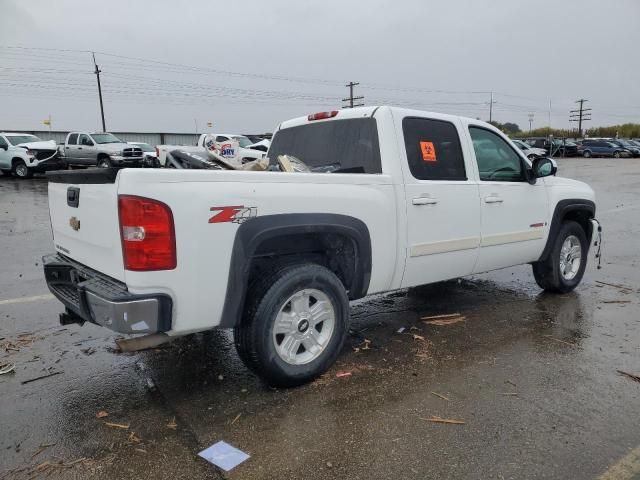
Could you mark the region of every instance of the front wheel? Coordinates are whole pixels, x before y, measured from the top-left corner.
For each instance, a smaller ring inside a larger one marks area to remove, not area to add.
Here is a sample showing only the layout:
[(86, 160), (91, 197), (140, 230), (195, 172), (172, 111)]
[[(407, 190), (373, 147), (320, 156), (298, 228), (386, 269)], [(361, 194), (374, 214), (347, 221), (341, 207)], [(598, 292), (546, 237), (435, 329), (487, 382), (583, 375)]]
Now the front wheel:
[(309, 382), (330, 368), (340, 353), (346, 337), (349, 319), (349, 303), (344, 286), (334, 273), (322, 266), (310, 263), (293, 265), (284, 265), (276, 269), (272, 275), (267, 275), (260, 281), (252, 285), (241, 324), (234, 330), (234, 341), (240, 357), (247, 366), (271, 386), (290, 387)]
[(591, 158), (592, 155), (590, 151), (589, 150), (585, 150), (583, 153), (583, 156), (586, 158)]
[(538, 285), (546, 291), (561, 293), (571, 292), (580, 282), (584, 274), (587, 259), (588, 245), (586, 234), (581, 225), (574, 221), (566, 221), (562, 225), (555, 239), (550, 253), (546, 259), (532, 264), (534, 277)]
[(619, 158), (621, 157), (621, 153), (619, 151), (615, 151), (617, 152), (614, 152), (613, 157), (615, 158)]
[(99, 158), (97, 166), (100, 168), (110, 168), (111, 166), (110, 160), (106, 157)]
[(12, 171), (13, 175), (19, 178), (26, 179), (31, 177), (32, 173), (27, 166), (23, 160), (19, 160), (14, 163)]

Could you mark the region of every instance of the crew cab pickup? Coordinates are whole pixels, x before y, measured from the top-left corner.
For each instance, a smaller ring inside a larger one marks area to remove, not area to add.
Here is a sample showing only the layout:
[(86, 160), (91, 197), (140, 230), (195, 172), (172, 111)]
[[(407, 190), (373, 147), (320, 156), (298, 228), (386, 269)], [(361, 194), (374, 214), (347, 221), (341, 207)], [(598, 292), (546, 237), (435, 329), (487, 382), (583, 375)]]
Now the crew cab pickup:
[(70, 132), (67, 136), (64, 144), (60, 150), (69, 166), (96, 166), (104, 168), (115, 167), (135, 167), (142, 166), (144, 161), (142, 147), (124, 142), (111, 133), (95, 132)]
[[(384, 106), (325, 112), (283, 122), (277, 129), (268, 153), (273, 168), (266, 171), (108, 169), (49, 173), (49, 202), (55, 252), (44, 258), (44, 270), (49, 289), (66, 307), (62, 322), (91, 322), (121, 333), (178, 336), (214, 328), (233, 328), (236, 347), (245, 364), (272, 385), (290, 386), (307, 382), (327, 370), (338, 356), (348, 331), (350, 301), (376, 293), (431, 283), (520, 264), (531, 264), (537, 285), (551, 292), (568, 292), (575, 288), (583, 278), (589, 247), (600, 227), (595, 219), (594, 191), (584, 183), (555, 176), (556, 164), (548, 157), (530, 161), (499, 130), (481, 120)], [(276, 164), (298, 164), (298, 170), (273, 171)]]

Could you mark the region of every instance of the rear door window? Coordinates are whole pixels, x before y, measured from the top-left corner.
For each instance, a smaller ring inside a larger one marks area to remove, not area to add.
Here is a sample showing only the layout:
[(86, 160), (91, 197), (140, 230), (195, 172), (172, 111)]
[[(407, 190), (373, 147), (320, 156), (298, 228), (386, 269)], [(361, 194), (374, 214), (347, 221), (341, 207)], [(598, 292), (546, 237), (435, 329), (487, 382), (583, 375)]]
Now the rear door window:
[(268, 152), (268, 156), (272, 165), (276, 165), (278, 155), (287, 155), (295, 157), (303, 162), (313, 171), (343, 173), (361, 173), (378, 174), (382, 172), (376, 120), (372, 118), (356, 118), (358, 119), (334, 120), (307, 124), (280, 130), (275, 135)]
[(463, 155), (458, 133), (456, 127), (450, 122), (438, 120), (412, 117), (405, 117), (403, 121), (403, 132), (408, 163), (412, 176), (420, 180), (467, 180)]
[(69, 135), (67, 143), (69, 145), (77, 145), (78, 134), (76, 133)]

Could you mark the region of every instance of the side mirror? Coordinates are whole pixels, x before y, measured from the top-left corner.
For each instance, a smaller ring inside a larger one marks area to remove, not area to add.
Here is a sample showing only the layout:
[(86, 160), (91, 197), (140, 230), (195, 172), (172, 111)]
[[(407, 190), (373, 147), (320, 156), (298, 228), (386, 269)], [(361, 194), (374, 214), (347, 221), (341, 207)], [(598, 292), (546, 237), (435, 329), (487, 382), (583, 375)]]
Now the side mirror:
[(557, 171), (557, 166), (554, 160), (550, 158), (546, 157), (540, 157), (533, 160), (532, 165), (532, 173), (534, 178), (538, 178), (550, 176), (555, 175)]

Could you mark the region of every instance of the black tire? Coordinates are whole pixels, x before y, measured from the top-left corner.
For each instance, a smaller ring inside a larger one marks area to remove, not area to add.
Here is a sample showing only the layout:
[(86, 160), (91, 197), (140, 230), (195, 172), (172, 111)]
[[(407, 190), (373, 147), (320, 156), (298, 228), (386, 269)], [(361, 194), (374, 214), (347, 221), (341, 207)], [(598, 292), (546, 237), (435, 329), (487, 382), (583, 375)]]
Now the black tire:
[(111, 167), (111, 163), (109, 158), (105, 156), (98, 158), (97, 165), (97, 167), (102, 168), (109, 168)]
[[(245, 365), (269, 385), (281, 387), (293, 387), (309, 382), (328, 370), (333, 364), (341, 351), (347, 334), (349, 321), (349, 303), (344, 286), (335, 274), (323, 266), (312, 263), (280, 264), (269, 274), (261, 275), (261, 279), (250, 286), (243, 317), (241, 324), (234, 329), (234, 341), (239, 355)], [(324, 349), (316, 358), (304, 364), (296, 365), (287, 362), (281, 358), (276, 349), (273, 334), (274, 323), (280, 310), (287, 304), (287, 300), (295, 293), (307, 289), (320, 290), (330, 301), (333, 309), (335, 322), (333, 330)]]
[[(586, 234), (581, 225), (574, 221), (564, 221), (556, 237), (553, 241), (553, 246), (547, 259), (543, 261), (532, 263), (534, 277), (538, 285), (545, 291), (559, 293), (567, 293), (575, 289), (582, 279), (586, 267), (588, 252), (588, 243)], [(579, 268), (574, 277), (570, 279), (565, 278), (560, 270), (560, 263), (562, 247), (566, 239), (571, 236), (577, 237), (579, 241), (581, 249), (581, 258)]]
[(592, 154), (591, 155), (591, 151), (587, 150), (586, 149), (583, 153), (583, 157), (587, 158), (591, 158)]
[(23, 160), (14, 160), (12, 168), (12, 174), (17, 177), (23, 179), (27, 179), (32, 177), (33, 173), (27, 166)]

